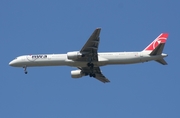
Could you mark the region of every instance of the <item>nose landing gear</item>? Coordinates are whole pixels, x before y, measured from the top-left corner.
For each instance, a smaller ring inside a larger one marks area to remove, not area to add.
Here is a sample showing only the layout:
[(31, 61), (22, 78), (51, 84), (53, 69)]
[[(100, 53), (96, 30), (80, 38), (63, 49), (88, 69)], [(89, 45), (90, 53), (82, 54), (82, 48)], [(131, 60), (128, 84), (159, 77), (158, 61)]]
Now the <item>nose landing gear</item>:
[(27, 66), (23, 67), (24, 69), (24, 73), (27, 74), (28, 73), (27, 70)]

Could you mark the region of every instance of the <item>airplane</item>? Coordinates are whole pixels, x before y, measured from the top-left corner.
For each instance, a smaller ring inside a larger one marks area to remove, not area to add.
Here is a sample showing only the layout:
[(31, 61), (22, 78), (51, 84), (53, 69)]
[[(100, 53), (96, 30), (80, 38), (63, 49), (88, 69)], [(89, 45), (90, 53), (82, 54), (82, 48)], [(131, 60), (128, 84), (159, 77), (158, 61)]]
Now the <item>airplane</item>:
[(25, 74), (27, 74), (27, 67), (49, 66), (67, 66), (76, 67), (79, 69), (75, 70), (71, 70), (71, 77), (74, 78), (80, 78), (84, 76), (87, 76), (95, 78), (100, 81), (104, 83), (110, 82), (102, 73), (100, 67), (101, 66), (120, 64), (128, 64), (141, 63), (151, 61), (153, 60), (163, 65), (167, 65), (167, 63), (163, 58), (168, 56), (167, 54), (163, 53), (162, 54), (168, 35), (168, 33), (162, 33), (151, 43), (143, 50), (138, 52), (106, 52), (98, 53), (98, 48), (100, 41), (100, 34), (101, 28), (96, 28), (90, 37), (80, 51), (76, 51), (68, 52), (65, 54), (43, 54), (23, 55), (18, 57), (13, 60), (9, 63), (10, 66), (17, 67), (23, 67), (24, 69)]

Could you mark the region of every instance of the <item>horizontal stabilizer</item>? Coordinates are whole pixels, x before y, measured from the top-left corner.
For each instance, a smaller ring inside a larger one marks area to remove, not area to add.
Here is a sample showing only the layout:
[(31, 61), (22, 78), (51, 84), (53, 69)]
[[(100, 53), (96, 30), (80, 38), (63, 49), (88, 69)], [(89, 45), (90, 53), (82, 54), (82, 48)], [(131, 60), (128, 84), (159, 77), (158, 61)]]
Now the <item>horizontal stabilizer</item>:
[(154, 60), (157, 62), (163, 65), (167, 65), (167, 63), (164, 59), (160, 59), (158, 60)]

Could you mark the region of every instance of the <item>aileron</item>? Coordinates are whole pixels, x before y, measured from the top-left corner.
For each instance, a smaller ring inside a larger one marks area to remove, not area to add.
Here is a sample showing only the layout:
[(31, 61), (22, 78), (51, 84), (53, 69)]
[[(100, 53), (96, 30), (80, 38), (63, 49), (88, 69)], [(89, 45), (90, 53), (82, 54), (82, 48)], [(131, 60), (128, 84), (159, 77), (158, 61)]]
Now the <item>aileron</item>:
[(100, 74), (96, 74), (96, 77), (95, 78), (100, 81), (104, 83), (110, 82), (104, 75)]

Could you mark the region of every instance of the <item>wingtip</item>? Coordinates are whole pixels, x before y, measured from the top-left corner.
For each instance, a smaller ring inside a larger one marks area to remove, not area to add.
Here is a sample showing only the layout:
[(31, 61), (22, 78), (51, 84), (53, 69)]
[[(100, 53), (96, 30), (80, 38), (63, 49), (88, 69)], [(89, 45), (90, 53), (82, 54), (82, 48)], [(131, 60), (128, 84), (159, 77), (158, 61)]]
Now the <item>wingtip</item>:
[(101, 27), (97, 27), (96, 29), (101, 29)]

